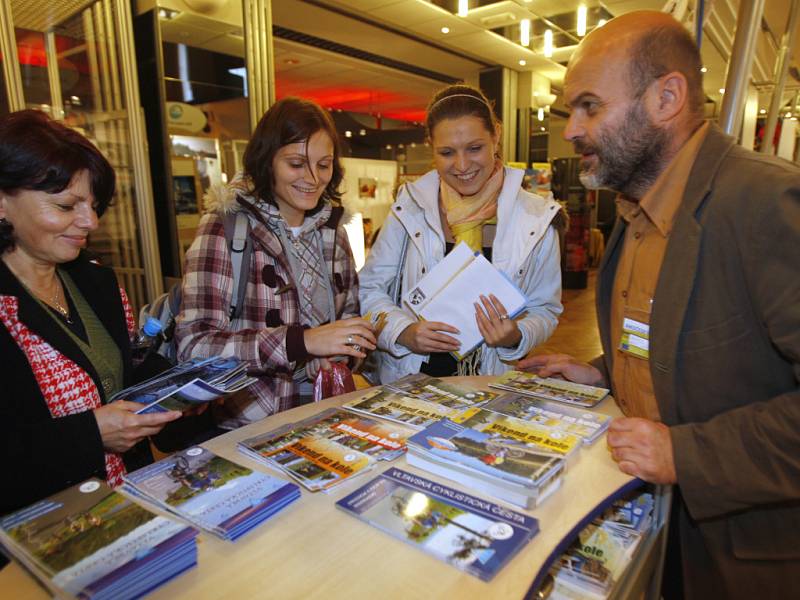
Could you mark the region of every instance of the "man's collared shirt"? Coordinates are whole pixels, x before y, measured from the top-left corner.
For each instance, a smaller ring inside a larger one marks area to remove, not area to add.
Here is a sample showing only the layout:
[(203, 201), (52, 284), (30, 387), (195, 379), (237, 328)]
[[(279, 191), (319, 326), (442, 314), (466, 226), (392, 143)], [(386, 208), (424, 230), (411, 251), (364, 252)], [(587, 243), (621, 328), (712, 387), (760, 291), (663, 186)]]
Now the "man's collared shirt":
[(612, 381), (618, 404), (625, 415), (660, 421), (659, 410), (655, 398), (649, 360), (620, 349), (624, 319), (649, 326), (655, 290), (670, 232), (683, 197), (687, 179), (709, 127), (707, 122), (695, 132), (679, 151), (639, 202), (629, 200), (621, 196), (617, 198), (618, 213), (627, 223), (623, 244), (614, 282), (611, 303), (611, 340), (614, 345)]

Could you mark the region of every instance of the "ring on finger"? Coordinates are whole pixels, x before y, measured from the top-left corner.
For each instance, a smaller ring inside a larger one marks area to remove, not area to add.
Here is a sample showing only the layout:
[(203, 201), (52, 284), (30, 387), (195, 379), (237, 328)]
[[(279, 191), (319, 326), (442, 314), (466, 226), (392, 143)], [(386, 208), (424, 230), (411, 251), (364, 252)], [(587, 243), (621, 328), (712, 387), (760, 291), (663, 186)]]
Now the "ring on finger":
[(352, 335), (348, 335), (346, 339), (346, 344), (351, 345), (354, 343), (354, 339)]
[(499, 316), (500, 321), (501, 320), (507, 320), (509, 317), (509, 315), (505, 313), (501, 314)]

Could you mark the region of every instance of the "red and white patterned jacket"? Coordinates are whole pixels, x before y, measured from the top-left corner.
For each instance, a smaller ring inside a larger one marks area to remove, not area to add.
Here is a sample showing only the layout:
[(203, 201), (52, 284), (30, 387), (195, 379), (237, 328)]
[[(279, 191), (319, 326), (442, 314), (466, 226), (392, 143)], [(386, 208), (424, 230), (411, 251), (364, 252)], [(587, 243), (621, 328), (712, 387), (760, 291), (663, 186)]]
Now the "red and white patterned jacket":
[[(182, 305), (176, 320), (176, 336), (179, 360), (213, 355), (234, 356), (247, 361), (250, 373), (258, 377), (258, 382), (246, 389), (247, 393), (230, 398), (224, 406), (228, 417), (220, 424), (227, 428), (237, 427), (292, 407), (297, 396), (292, 375), (298, 362), (308, 358), (304, 344), (296, 290), (286, 286), (291, 280), (288, 262), (279, 240), (260, 219), (270, 218), (266, 211), (256, 208), (257, 202), (234, 185), (213, 187), (205, 199), (208, 212), (201, 220), (195, 240), (187, 252), (182, 287)], [(316, 216), (323, 243), (323, 255), (333, 286), (337, 320), (359, 315), (357, 276), (351, 250), (342, 221), (343, 209), (326, 206)], [(221, 214), (247, 210), (251, 226), (250, 236), (254, 243), (243, 310), (239, 318), (231, 322), (228, 315), (233, 285), (232, 267)]]

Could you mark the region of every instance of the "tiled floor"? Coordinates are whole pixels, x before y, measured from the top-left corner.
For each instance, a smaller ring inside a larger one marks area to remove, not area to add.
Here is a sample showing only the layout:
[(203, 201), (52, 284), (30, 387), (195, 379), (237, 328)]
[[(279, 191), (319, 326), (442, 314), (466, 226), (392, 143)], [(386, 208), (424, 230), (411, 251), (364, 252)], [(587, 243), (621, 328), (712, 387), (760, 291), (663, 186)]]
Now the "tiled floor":
[(544, 344), (534, 349), (531, 354), (565, 353), (573, 356), (582, 361), (588, 361), (598, 356), (601, 352), (595, 309), (595, 295), (596, 269), (589, 272), (589, 279), (587, 289), (583, 290), (564, 290), (562, 294), (562, 302), (564, 306), (564, 310), (560, 318), (558, 327), (551, 338)]

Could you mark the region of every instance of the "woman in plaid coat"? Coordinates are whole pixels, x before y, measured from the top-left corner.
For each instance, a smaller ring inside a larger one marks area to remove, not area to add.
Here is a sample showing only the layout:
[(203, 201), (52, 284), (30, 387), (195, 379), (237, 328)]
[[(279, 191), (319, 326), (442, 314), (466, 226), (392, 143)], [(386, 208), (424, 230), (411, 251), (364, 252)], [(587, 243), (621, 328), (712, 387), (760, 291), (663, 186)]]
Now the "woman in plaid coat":
[[(358, 287), (353, 257), (343, 226), (343, 209), (337, 205), (342, 172), (337, 134), (329, 114), (313, 102), (288, 97), (275, 104), (260, 120), (244, 154), (244, 172), (228, 185), (212, 188), (205, 200), (208, 212), (200, 222), (198, 234), (187, 254), (182, 290), (182, 305), (175, 323), (179, 360), (217, 355), (237, 357), (248, 362), (250, 373), (258, 376), (259, 381), (225, 403), (223, 418), (216, 416), (222, 428), (235, 428), (310, 400), (313, 378), (320, 367), (327, 367), (325, 357), (342, 356), (365, 357), (362, 349), (374, 349), (376, 341), (369, 323), (359, 318)], [(253, 247), (242, 314), (231, 322), (229, 314), (233, 288), (232, 264), (223, 224), (223, 214), (243, 210), (248, 216)]]

